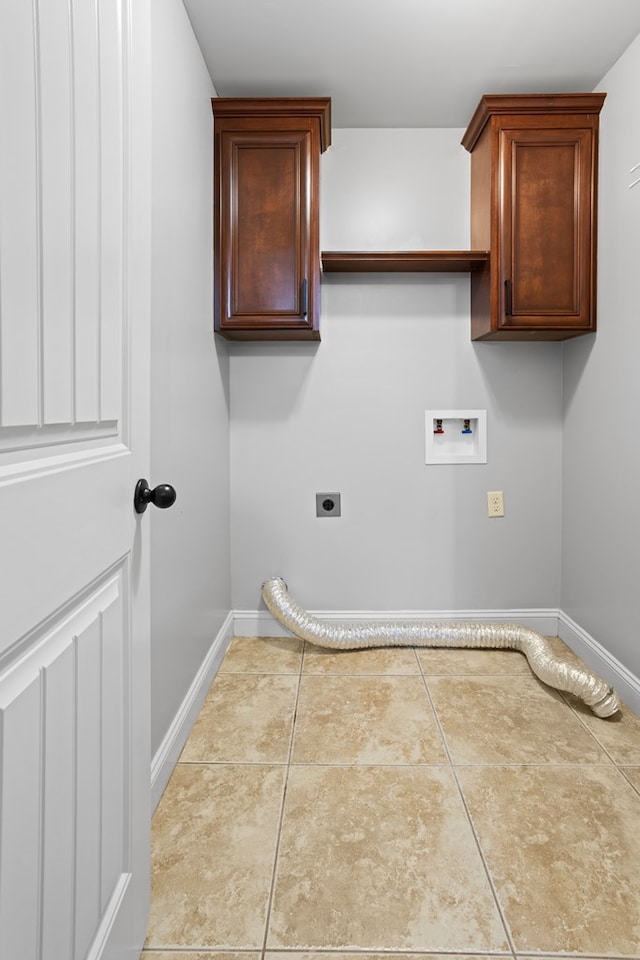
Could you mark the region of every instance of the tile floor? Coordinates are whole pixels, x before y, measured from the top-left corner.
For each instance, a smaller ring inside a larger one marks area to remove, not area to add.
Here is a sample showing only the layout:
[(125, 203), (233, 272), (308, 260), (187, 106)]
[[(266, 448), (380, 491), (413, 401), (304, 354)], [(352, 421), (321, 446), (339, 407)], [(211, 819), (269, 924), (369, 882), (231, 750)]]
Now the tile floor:
[(292, 639), (236, 638), (230, 647), (154, 817), (152, 910), (143, 960), (315, 960), (321, 952), (336, 960), (406, 959), (406, 955), (445, 955), (450, 960), (485, 960), (489, 957), (545, 958), (554, 955), (640, 958), (640, 720), (628, 711), (609, 721), (596, 718), (580, 703), (541, 685), (520, 652), (392, 649), (332, 653)]

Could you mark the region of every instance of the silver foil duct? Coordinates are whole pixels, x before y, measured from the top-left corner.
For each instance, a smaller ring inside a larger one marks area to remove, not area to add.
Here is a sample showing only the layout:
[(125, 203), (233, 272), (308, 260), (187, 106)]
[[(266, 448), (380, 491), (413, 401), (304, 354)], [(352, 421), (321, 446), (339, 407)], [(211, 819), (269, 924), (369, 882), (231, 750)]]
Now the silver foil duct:
[(286, 583), (280, 578), (268, 578), (263, 585), (262, 594), (267, 607), (276, 620), (296, 636), (318, 646), (339, 649), (351, 649), (392, 646), (458, 648), (516, 649), (525, 655), (534, 674), (548, 686), (574, 695), (585, 703), (598, 717), (610, 717), (621, 708), (614, 689), (584, 665), (570, 663), (555, 654), (548, 641), (534, 630), (512, 623), (445, 621), (401, 621), (328, 624), (306, 612), (289, 596)]

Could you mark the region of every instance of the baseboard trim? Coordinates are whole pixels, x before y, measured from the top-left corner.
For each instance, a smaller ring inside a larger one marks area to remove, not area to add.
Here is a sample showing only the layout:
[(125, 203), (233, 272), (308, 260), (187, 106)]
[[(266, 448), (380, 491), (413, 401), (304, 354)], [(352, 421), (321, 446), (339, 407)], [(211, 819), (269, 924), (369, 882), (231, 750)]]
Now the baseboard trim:
[[(366, 622), (433, 620), (476, 622), (476, 621), (505, 623), (514, 622), (535, 630), (545, 636), (557, 636), (559, 611), (555, 609), (514, 609), (513, 610), (401, 611), (308, 611), (311, 615), (328, 623), (343, 622), (355, 623)], [(276, 621), (267, 610), (235, 610), (234, 615), (234, 632), (236, 636), (286, 637), (293, 635), (289, 631)]]
[(633, 674), (595, 639), (567, 615), (564, 611), (559, 611), (559, 619), (558, 634), (576, 654), (601, 677), (612, 685), (622, 702), (633, 712), (640, 715), (640, 679)]
[(234, 613), (230, 611), (213, 642), (152, 761), (151, 768), (151, 796), (152, 812), (156, 808), (203, 703), (208, 691), (234, 635)]

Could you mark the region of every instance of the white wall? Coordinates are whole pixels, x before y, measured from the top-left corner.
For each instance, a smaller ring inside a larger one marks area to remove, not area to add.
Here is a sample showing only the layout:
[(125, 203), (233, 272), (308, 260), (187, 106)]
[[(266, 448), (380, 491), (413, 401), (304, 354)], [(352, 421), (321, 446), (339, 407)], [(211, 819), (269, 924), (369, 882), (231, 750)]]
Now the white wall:
[(562, 605), (565, 612), (636, 675), (640, 677), (640, 648), (637, 641), (638, 571), (640, 567), (640, 444), (638, 439), (640, 334), (639, 312), (640, 184), (629, 190), (629, 184), (640, 175), (640, 170), (629, 172), (640, 160), (640, 41), (639, 37), (600, 83), (599, 89), (608, 93), (601, 116), (599, 213), (598, 334), (564, 345), (564, 451)]
[[(233, 608), (258, 609), (262, 581), (275, 573), (284, 576), (294, 597), (312, 610), (436, 610), (557, 607), (559, 603), (561, 446), (561, 347), (557, 344), (471, 344), (469, 337), (469, 280), (462, 275), (326, 277), (322, 286), (321, 344), (234, 344), (231, 348), (231, 451)], [(322, 249), (463, 249), (469, 246), (469, 156), (460, 145), (461, 130), (357, 130), (333, 130), (333, 144), (321, 160)], [(489, 460), (486, 465), (424, 466), (424, 411), (431, 407), (488, 409)], [(341, 491), (342, 519), (315, 518), (315, 492)], [(506, 517), (498, 520), (486, 518), (486, 490), (505, 492)]]
[(152, 752), (158, 747), (230, 609), (228, 359), (226, 344), (213, 336), (212, 289), (212, 118), (210, 99), (215, 93), (181, 0), (154, 0), (152, 7), (153, 99), (153, 158), (152, 181), (153, 214), (152, 283), (152, 484), (169, 481), (177, 488), (178, 502), (166, 513), (150, 508), (144, 518), (152, 526)]

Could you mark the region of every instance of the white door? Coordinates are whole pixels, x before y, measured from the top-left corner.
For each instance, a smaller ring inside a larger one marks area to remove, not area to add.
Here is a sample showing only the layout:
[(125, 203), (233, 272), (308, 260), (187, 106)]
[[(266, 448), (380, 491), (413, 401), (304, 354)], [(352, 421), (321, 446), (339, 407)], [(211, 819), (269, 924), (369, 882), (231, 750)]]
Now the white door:
[(138, 957), (145, 930), (148, 893), (149, 771), (148, 715), (148, 514), (138, 518), (131, 507), (135, 481), (148, 472), (150, 149), (149, 116), (149, 0), (1, 0), (0, 17), (0, 957), (7, 960), (75, 960)]

